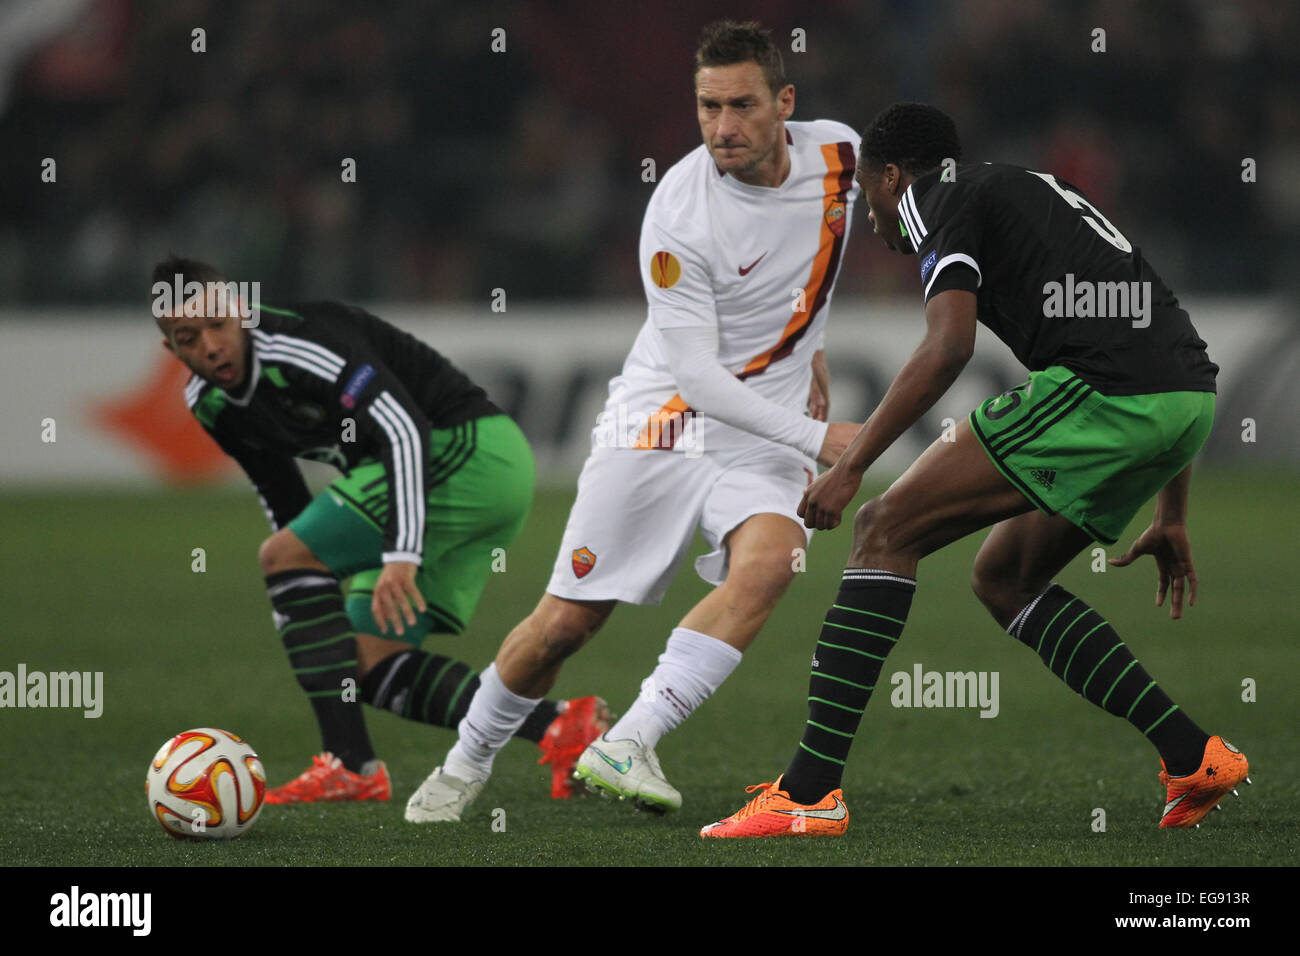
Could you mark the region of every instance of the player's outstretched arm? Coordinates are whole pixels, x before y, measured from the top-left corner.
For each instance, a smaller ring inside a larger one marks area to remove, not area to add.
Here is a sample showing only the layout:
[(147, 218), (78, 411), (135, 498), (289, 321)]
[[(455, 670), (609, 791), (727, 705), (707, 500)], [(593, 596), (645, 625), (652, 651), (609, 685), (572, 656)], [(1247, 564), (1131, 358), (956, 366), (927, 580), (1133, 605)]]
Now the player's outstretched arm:
[(1123, 567), (1133, 563), (1140, 555), (1151, 554), (1156, 561), (1158, 574), (1156, 606), (1161, 607), (1171, 589), (1170, 616), (1175, 620), (1181, 617), (1185, 594), (1189, 606), (1195, 606), (1198, 585), (1186, 524), (1191, 472), (1190, 464), (1164, 487), (1158, 494), (1155, 514), (1151, 524), (1121, 557), (1108, 560), (1112, 566)]
[(976, 296), (968, 291), (954, 289), (935, 294), (926, 305), (927, 332), (924, 339), (894, 379), (888, 391), (836, 464), (807, 488), (798, 510), (808, 528), (832, 529), (840, 523), (842, 512), (856, 493), (866, 470), (949, 389), (973, 353), (976, 319)]
[(718, 357), (718, 336), (716, 327), (669, 327), (660, 329), (660, 340), (669, 366), (683, 400), (698, 413), (713, 418), (762, 438), (791, 446), (827, 464), (832, 464), (857, 426), (852, 423), (826, 424), (760, 395), (720, 364)]

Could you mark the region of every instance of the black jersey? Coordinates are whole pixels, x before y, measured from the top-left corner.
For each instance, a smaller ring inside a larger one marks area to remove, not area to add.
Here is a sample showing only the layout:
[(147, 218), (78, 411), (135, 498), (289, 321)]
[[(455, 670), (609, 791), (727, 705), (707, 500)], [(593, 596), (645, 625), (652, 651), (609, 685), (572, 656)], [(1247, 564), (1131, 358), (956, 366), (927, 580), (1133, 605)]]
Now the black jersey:
[(238, 396), (193, 375), (185, 389), (186, 400), (197, 419), (225, 451), (239, 462), (257, 489), (273, 528), (278, 530), (303, 511), (311, 497), (294, 457), (324, 462), (346, 472), (362, 461), (380, 460), (385, 464), (392, 500), (385, 531), (385, 559), (419, 562), (422, 558), (431, 428), (443, 428), (501, 412), (477, 385), (428, 345), (361, 309), (333, 302), (314, 302), (282, 309), (261, 305), (257, 327), (249, 329), (248, 376)]
[(1103, 394), (1126, 395), (1176, 391), (1214, 391), (1218, 366), (1211, 361), (1185, 310), (1136, 248), (1074, 187), (1047, 174), (1001, 164), (969, 164), (924, 175), (909, 186), (899, 203), (900, 223), (920, 261), (925, 300), (947, 289), (964, 289), (977, 295), (977, 318), (1000, 338), (1031, 372), (1061, 364)]

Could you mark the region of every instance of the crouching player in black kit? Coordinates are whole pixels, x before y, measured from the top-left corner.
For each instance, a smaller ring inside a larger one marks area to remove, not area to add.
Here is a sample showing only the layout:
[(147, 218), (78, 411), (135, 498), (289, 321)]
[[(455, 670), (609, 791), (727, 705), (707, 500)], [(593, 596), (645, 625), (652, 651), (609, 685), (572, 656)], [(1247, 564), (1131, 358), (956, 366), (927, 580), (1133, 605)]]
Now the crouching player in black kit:
[(806, 728), (787, 771), (733, 816), (703, 828), (705, 838), (843, 834), (849, 822), (840, 783), (848, 752), (885, 660), (905, 629), (920, 559), (973, 532), (993, 525), (974, 563), (973, 589), (1001, 627), (1030, 648), (1065, 686), (1143, 733), (1160, 755), (1166, 799), (1160, 827), (1193, 827), (1248, 775), (1247, 758), (1219, 736), (1208, 736), (1150, 677), (1105, 617), (1051, 580), (1093, 540), (1111, 546), (1147, 499), (1157, 497), (1153, 523), (1113, 565), (1124, 566), (1149, 553), (1158, 565), (1158, 606), (1172, 587), (1171, 616), (1180, 618), (1185, 592), (1194, 604), (1196, 580), (1186, 528), (1191, 461), (1208, 436), (1214, 415), (1216, 367), (1177, 299), (1133, 245), (1077, 190), (1049, 174), (998, 164), (958, 165), (960, 146), (953, 121), (939, 110), (920, 104), (896, 104), (878, 116), (864, 134), (858, 176), (876, 231), (891, 249), (917, 256), (925, 303), (926, 336), (841, 459), (806, 490), (798, 512), (809, 528), (835, 528), (868, 467), (947, 391), (972, 354), (977, 320), (994, 332), (1030, 371), (1028, 383), (984, 402), (957, 428), (954, 441), (935, 441), (885, 493), (864, 505), (855, 516), (853, 544), (840, 589), (814, 650)]
[[(467, 710), (479, 678), (466, 664), (418, 649), (428, 633), (461, 633), (472, 616), (495, 558), (521, 532), (531, 504), (534, 478), (533, 456), (521, 431), (474, 383), (431, 347), (358, 308), (332, 302), (301, 303), (285, 309), (262, 305), (248, 321), (249, 306), (216, 296), (160, 309), (161, 291), (196, 281), (213, 290), (226, 281), (214, 267), (174, 256), (154, 267), (155, 314), (167, 348), (193, 371), (184, 395), (193, 414), (225, 452), (241, 464), (262, 500), (274, 532), (258, 551), (276, 623), (298, 682), (310, 699), (322, 732), (323, 751), (303, 775), (267, 793), (268, 803), (389, 799), (392, 790), (385, 765), (376, 758), (352, 687), (360, 689), (360, 700), (420, 722), (455, 728)], [(553, 796), (568, 796), (571, 767), (587, 744), (608, 726), (604, 702), (591, 696), (561, 703), (542, 701), (517, 734), (542, 745), (542, 762), (552, 763)], [(293, 458), (326, 462), (344, 474), (313, 499)], [(339, 581), (353, 577), (345, 603)]]

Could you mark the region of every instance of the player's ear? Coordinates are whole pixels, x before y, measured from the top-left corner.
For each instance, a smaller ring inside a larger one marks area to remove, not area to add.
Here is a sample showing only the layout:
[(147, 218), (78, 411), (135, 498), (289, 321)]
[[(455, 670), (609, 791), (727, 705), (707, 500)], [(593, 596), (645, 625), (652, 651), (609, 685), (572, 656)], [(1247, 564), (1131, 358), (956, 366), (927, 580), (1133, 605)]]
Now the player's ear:
[(788, 84), (777, 94), (777, 99), (779, 115), (782, 120), (787, 120), (793, 115), (795, 107), (795, 88), (793, 84)]
[(164, 337), (161, 343), (165, 350), (175, 355), (175, 350), (171, 342), (168, 338)]
[(887, 163), (884, 168), (883, 178), (886, 187), (889, 191), (891, 195), (897, 195), (900, 191), (902, 176), (901, 169), (896, 165), (891, 163)]

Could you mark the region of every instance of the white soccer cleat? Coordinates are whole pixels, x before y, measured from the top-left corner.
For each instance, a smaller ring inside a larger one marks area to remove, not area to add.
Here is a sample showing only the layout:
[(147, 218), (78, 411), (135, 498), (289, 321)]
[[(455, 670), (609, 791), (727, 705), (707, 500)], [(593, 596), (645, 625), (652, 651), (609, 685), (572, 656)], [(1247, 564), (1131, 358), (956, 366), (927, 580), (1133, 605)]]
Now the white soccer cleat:
[(404, 814), (406, 820), (415, 823), (444, 822), (460, 822), (463, 811), (480, 795), (485, 782), (468, 782), (446, 773), (440, 765), (434, 770), (409, 799)]
[(654, 750), (633, 739), (611, 740), (603, 735), (586, 748), (578, 760), (574, 772), (574, 778), (601, 792), (632, 801), (641, 809), (664, 813), (680, 808), (682, 802), (681, 795), (665, 778)]

